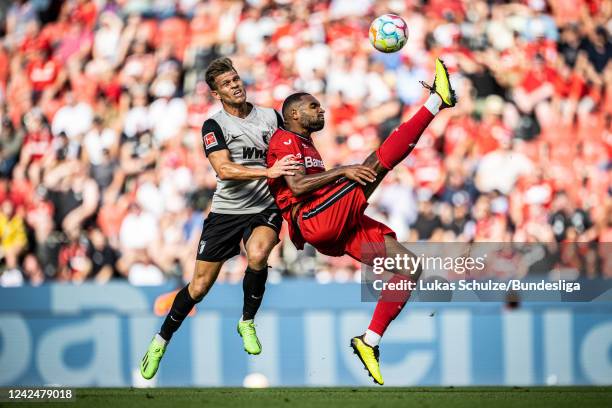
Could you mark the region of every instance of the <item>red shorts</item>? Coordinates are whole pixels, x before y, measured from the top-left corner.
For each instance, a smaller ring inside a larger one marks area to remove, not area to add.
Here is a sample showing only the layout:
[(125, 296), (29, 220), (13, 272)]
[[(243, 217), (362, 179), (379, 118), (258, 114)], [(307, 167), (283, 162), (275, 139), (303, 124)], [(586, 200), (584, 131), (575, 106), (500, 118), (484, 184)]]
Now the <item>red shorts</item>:
[(365, 215), (364, 212), (368, 204), (362, 189), (356, 182), (348, 181), (340, 184), (323, 195), (305, 204), (299, 211), (296, 217), (301, 234), (306, 242), (312, 245), (321, 253), (331, 256), (340, 256), (347, 254), (359, 261), (366, 264), (372, 265), (374, 257), (386, 257), (384, 241), (385, 234), (395, 237), (395, 233), (385, 225)]

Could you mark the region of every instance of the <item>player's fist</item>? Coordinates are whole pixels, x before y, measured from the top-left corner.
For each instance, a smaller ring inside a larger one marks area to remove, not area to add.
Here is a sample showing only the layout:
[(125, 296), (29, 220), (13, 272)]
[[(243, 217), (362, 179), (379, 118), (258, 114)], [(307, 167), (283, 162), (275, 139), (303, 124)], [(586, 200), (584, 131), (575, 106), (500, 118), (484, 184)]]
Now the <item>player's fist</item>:
[(369, 167), (362, 165), (352, 165), (346, 166), (344, 168), (343, 174), (347, 179), (355, 181), (362, 185), (365, 185), (369, 182), (374, 182), (377, 175), (375, 171)]
[(295, 155), (287, 155), (282, 158), (276, 161), (273, 166), (267, 169), (267, 178), (276, 178), (287, 175), (291, 176), (295, 175), (295, 172), (300, 169), (300, 163), (295, 160)]

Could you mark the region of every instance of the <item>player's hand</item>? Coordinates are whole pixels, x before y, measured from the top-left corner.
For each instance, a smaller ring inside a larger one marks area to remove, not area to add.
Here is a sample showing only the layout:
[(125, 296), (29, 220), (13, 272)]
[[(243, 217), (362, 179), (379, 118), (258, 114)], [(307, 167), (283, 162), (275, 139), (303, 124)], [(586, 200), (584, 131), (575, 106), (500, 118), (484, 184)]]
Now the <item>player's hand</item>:
[(276, 161), (273, 166), (267, 169), (267, 178), (277, 178), (283, 176), (291, 176), (295, 175), (295, 172), (300, 169), (300, 163), (294, 159), (295, 155), (287, 155), (282, 158)]
[(362, 165), (351, 165), (345, 167), (343, 174), (347, 179), (355, 181), (362, 185), (365, 185), (369, 182), (374, 182), (377, 175), (375, 171), (369, 167)]

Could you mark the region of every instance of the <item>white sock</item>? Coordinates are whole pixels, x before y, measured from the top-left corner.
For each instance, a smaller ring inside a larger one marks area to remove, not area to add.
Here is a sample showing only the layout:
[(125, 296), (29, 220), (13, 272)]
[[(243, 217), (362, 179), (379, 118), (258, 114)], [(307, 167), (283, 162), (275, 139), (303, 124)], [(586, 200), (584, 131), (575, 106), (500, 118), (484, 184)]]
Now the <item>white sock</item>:
[(428, 98), (424, 105), (433, 115), (436, 115), (439, 111), (442, 104), (442, 100), (440, 96), (438, 94), (434, 93), (428, 97)]
[(241, 322), (252, 322), (255, 320), (253, 319), (245, 320), (244, 321), (243, 316), (241, 316), (240, 321)]
[(374, 347), (379, 345), (381, 339), (380, 335), (368, 329), (365, 333), (364, 338), (364, 340), (369, 346)]
[(168, 341), (163, 338), (158, 332), (155, 336), (155, 340), (160, 343), (164, 345), (167, 345)]

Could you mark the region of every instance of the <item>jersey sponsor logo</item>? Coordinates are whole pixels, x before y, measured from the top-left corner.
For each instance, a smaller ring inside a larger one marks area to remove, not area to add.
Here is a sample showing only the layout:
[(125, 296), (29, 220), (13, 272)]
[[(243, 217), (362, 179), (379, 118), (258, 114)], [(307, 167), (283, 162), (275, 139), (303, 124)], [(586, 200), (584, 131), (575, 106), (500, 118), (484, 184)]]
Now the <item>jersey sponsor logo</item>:
[(305, 159), (305, 167), (308, 168), (312, 167), (316, 167), (325, 168), (324, 163), (322, 160), (318, 159), (308, 156), (306, 156)]
[(243, 158), (246, 159), (262, 159), (266, 157), (266, 153), (268, 153), (264, 150), (261, 150), (254, 147), (243, 147)]
[(282, 143), (285, 145), (290, 145), (292, 142), (292, 140), (290, 139)]
[(210, 148), (218, 145), (218, 142), (214, 132), (209, 132), (204, 136), (204, 140), (205, 148), (208, 149)]

